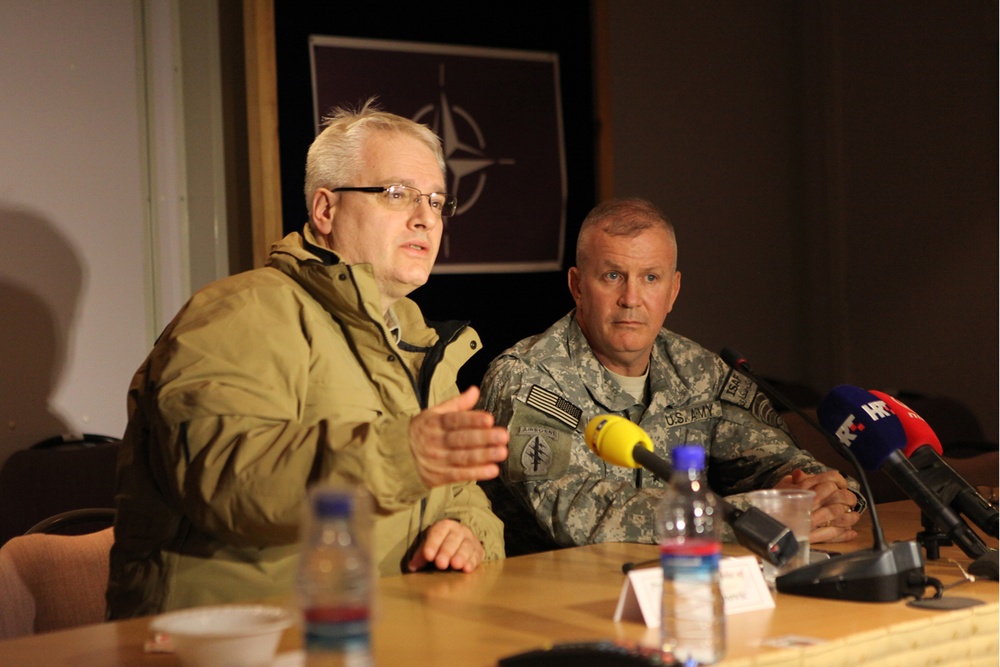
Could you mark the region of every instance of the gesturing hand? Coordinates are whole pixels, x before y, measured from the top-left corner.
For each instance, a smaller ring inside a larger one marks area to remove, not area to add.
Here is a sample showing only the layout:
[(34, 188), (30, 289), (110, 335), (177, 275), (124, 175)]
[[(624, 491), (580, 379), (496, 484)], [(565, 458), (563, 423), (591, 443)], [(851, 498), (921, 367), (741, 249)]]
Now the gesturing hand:
[(495, 426), (493, 416), (485, 411), (473, 409), (479, 396), (478, 387), (471, 387), (460, 395), (427, 409), (412, 418), (409, 427), (410, 448), (415, 460), (418, 473), (425, 485), (432, 487), (455, 482), (491, 479), (499, 474), (498, 463), (507, 458), (508, 431), (504, 428)]

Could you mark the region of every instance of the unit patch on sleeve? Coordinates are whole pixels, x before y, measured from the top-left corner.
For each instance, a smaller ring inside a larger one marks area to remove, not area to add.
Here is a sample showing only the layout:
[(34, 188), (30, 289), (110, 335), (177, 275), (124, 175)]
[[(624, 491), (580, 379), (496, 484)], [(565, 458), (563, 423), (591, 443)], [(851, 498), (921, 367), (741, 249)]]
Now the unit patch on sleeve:
[(538, 429), (533, 433), (522, 428), (519, 432), (527, 434), (527, 439), (521, 452), (520, 465), (527, 477), (544, 477), (548, 475), (550, 466), (552, 462), (553, 452), (550, 442), (554, 439), (554, 432), (548, 432), (544, 429)]
[(524, 403), (562, 422), (572, 429), (576, 429), (579, 423), (582, 414), (582, 410), (560, 396), (537, 385), (533, 384)]
[(744, 409), (748, 410), (752, 407), (757, 391), (757, 383), (746, 376), (732, 369), (726, 379), (721, 393), (719, 399), (738, 406)]
[(549, 413), (515, 400), (513, 414), (508, 426), (510, 437), (508, 445), (509, 453), (507, 472), (509, 481), (524, 481), (548, 479), (562, 476), (568, 468), (575, 431), (569, 429), (564, 421)]
[(725, 381), (724, 387), (720, 395), (720, 399), (738, 406), (746, 410), (763, 423), (790, 433), (788, 428), (784, 421), (764, 394), (759, 390), (757, 383), (735, 370), (731, 370)]

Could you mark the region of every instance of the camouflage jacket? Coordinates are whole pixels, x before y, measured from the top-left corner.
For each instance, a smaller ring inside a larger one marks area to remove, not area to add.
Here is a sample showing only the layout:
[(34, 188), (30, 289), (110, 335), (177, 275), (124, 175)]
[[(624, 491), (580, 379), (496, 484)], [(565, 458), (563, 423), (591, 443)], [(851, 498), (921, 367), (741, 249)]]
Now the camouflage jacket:
[(594, 416), (611, 413), (627, 417), (649, 433), (658, 455), (669, 460), (671, 448), (679, 444), (702, 444), (707, 450), (706, 465), (710, 486), (738, 507), (747, 507), (738, 494), (760, 488), (769, 488), (796, 468), (815, 474), (828, 469), (795, 445), (781, 418), (754, 383), (698, 344), (663, 328), (653, 347), (648, 376), (649, 406), (638, 404), (598, 362), (572, 312), (541, 334), (519, 342), (492, 362), (483, 381), (480, 405), (510, 430), (509, 456), (498, 480), (483, 484), (497, 513), (507, 524), (508, 555), (552, 547), (616, 541), (655, 543), (654, 513), (665, 484), (646, 471), (607, 464), (588, 449), (583, 436), (586, 425)]

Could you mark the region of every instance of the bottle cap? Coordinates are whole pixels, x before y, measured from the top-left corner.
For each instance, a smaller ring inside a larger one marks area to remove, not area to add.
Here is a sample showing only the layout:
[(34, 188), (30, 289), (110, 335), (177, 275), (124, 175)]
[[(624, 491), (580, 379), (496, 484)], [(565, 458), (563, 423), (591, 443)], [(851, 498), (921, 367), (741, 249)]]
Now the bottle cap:
[(342, 490), (326, 490), (314, 491), (312, 498), (312, 507), (315, 515), (321, 517), (350, 517), (354, 507), (354, 502), (352, 494), (348, 491)]
[(672, 453), (673, 466), (675, 470), (689, 470), (694, 469), (699, 471), (703, 471), (705, 466), (705, 451), (702, 446), (688, 444), (686, 445), (679, 445), (673, 448)]

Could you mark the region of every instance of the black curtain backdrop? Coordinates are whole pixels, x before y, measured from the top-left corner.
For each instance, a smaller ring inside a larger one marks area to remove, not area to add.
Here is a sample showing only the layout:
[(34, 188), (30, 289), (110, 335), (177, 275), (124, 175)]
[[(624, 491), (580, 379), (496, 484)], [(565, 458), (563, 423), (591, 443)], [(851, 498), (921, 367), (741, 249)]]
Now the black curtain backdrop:
[[(576, 236), (583, 219), (596, 202), (595, 130), (592, 66), (591, 10), (589, 2), (561, 0), (550, 2), (440, 2), (421, 5), (394, 3), (275, 2), (275, 18), (282, 206), (285, 233), (300, 230), (308, 218), (302, 191), (306, 152), (314, 137), (314, 125), (308, 41), (310, 34), (558, 52), (567, 180), (566, 238), (563, 270), (537, 273), (433, 274), (427, 284), (411, 294), (429, 320), (459, 319), (470, 321), (480, 334), (485, 347), (461, 370), (458, 386), (478, 385), (490, 360), (523, 337), (539, 333), (572, 308), (565, 272), (573, 263)], [(511, 100), (511, 113), (516, 114), (517, 100)]]

